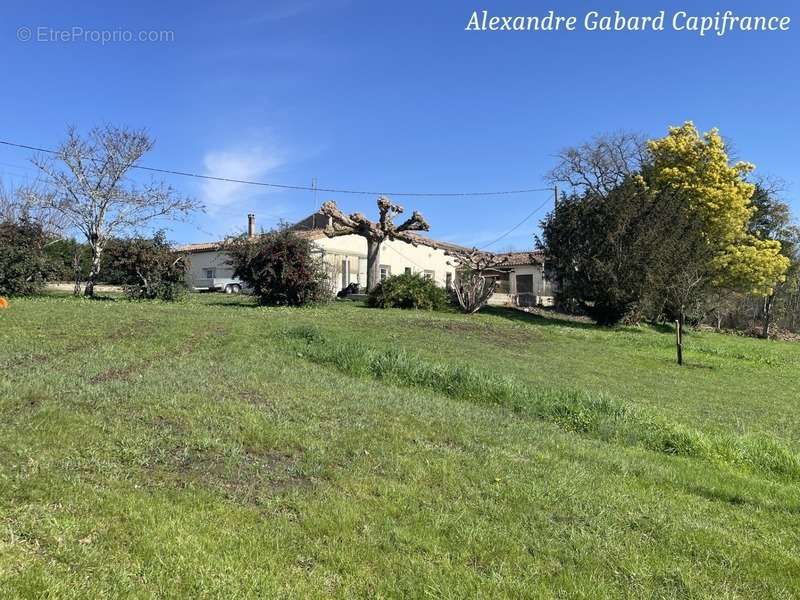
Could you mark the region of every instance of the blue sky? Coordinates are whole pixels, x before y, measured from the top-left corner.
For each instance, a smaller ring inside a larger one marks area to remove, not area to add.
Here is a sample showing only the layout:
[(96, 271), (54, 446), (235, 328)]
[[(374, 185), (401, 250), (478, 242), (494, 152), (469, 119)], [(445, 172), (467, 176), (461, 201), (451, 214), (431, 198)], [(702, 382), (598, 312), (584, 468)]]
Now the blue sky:
[[(476, 191), (542, 187), (555, 152), (604, 131), (629, 130), (663, 136), (668, 126), (692, 119), (703, 130), (716, 126), (734, 142), (740, 158), (756, 163), (759, 173), (784, 179), (787, 185), (786, 198), (800, 215), (800, 80), (800, 8), (789, 1), (747, 2), (597, 1), (591, 4), (564, 0), (515, 2), (387, 2), (344, 0), (257, 1), (253, 2), (189, 2), (83, 3), (6, 2), (0, 9), (0, 52), (4, 87), (0, 97), (0, 139), (47, 147), (56, 147), (69, 123), (84, 129), (103, 122), (147, 128), (157, 143), (144, 162), (149, 166), (307, 186), (315, 176), (320, 187), (429, 192)], [(588, 9), (643, 14), (684, 9), (700, 15), (728, 9), (740, 14), (790, 15), (795, 21), (788, 33), (733, 33), (721, 38), (674, 32), (465, 32), (464, 27), (475, 8), (498, 14), (585, 14)], [(170, 225), (170, 238), (180, 242), (208, 240), (244, 228), (246, 213), (256, 213), (260, 227), (303, 217), (315, 208), (311, 192), (287, 192), (172, 177), (167, 180), (182, 192), (204, 201), (209, 210), (188, 223)], [(550, 197), (547, 193), (486, 198), (397, 198), (408, 210), (419, 209), (431, 223), (433, 237), (482, 246), (506, 231)], [(172, 42), (125, 43), (17, 41), (19, 27), (66, 29), (78, 26), (88, 30), (169, 30), (175, 34)], [(8, 187), (34, 176), (28, 152), (0, 147), (0, 175)], [(492, 248), (501, 250), (530, 248), (539, 218), (534, 218)], [(375, 214), (375, 198), (320, 193), (317, 200), (335, 199), (344, 210)]]

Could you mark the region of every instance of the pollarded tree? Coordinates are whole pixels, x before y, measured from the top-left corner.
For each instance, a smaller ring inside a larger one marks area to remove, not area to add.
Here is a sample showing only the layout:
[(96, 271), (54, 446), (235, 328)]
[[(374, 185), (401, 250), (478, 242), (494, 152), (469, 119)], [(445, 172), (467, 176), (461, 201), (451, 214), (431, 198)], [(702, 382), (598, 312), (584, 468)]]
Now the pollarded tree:
[(126, 231), (146, 226), (157, 219), (174, 218), (202, 208), (195, 200), (178, 195), (167, 183), (156, 181), (138, 186), (129, 179), (129, 172), (154, 143), (146, 132), (108, 126), (92, 129), (86, 137), (80, 136), (74, 128), (68, 129), (67, 138), (60, 146), (53, 157), (35, 157), (33, 161), (46, 177), (51, 187), (44, 193), (33, 193), (37, 208), (62, 214), (67, 226), (82, 232), (91, 248), (91, 264), (84, 292), (85, 296), (93, 296), (95, 282), (100, 272), (102, 255), (109, 239)]
[[(453, 257), (460, 269), (453, 290), (455, 296), (463, 312), (470, 314), (477, 312), (486, 304), (496, 289), (497, 279), (486, 273), (506, 270), (509, 261), (509, 257), (479, 250), (475, 247), (471, 250), (448, 250), (446, 254)], [(533, 254), (530, 261), (534, 260)]]
[(380, 248), (382, 243), (387, 240), (400, 240), (416, 246), (420, 244), (420, 239), (411, 232), (418, 231), (427, 231), (431, 228), (420, 212), (414, 211), (411, 217), (398, 226), (393, 223), (393, 218), (404, 212), (403, 206), (393, 203), (388, 197), (380, 196), (377, 201), (380, 216), (378, 222), (369, 221), (362, 213), (354, 213), (348, 216), (341, 212), (333, 201), (325, 202), (321, 208), (321, 212), (332, 220), (324, 231), (328, 237), (334, 237), (348, 235), (358, 235), (367, 239), (367, 291), (371, 291), (379, 281)]

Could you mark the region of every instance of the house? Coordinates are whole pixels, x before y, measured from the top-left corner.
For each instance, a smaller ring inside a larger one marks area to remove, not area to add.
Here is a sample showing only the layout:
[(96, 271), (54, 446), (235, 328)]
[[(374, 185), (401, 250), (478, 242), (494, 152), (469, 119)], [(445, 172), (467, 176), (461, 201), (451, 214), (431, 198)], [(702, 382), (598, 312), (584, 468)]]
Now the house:
[[(366, 285), (367, 267), (367, 243), (365, 238), (357, 235), (350, 235), (328, 238), (324, 232), (330, 218), (317, 211), (291, 227), (297, 234), (310, 240), (322, 259), (336, 292), (352, 283), (358, 283), (363, 289)], [(380, 280), (390, 276), (405, 273), (418, 273), (433, 280), (442, 287), (449, 288), (454, 284), (456, 268), (454, 259), (446, 254), (447, 250), (466, 250), (462, 246), (434, 240), (421, 235), (414, 235), (420, 241), (417, 246), (397, 240), (387, 240), (380, 247)], [(233, 268), (227, 263), (228, 257), (221, 249), (222, 241), (184, 245), (176, 249), (190, 255), (188, 277), (190, 286), (195, 290), (212, 289), (222, 289), (228, 292), (235, 292), (241, 289), (240, 285), (233, 277)], [(255, 216), (251, 214), (248, 218), (248, 236), (256, 236)]]
[(505, 259), (504, 268), (496, 271), (494, 275), (497, 281), (496, 291), (488, 303), (494, 305), (511, 305), (524, 307), (539, 306), (552, 306), (554, 301), (553, 293), (554, 289), (553, 282), (548, 279), (545, 268), (545, 254), (539, 250), (532, 252), (518, 252), (504, 253), (497, 255)]
[[(366, 286), (367, 266), (367, 243), (365, 238), (354, 234), (328, 238), (323, 231), (329, 222), (329, 216), (316, 212), (290, 227), (297, 234), (311, 241), (315, 250), (322, 259), (335, 292), (357, 282), (362, 289)], [(453, 257), (447, 255), (447, 251), (469, 251), (467, 247), (436, 240), (414, 233), (419, 242), (417, 246), (398, 240), (387, 240), (380, 247), (380, 279), (403, 273), (418, 273), (430, 278), (440, 286), (449, 289), (456, 280), (457, 265)], [(490, 274), (497, 279), (498, 287), (490, 303), (497, 305), (535, 306), (552, 304), (552, 285), (545, 275), (543, 253), (505, 253), (507, 267)], [(222, 241), (184, 245), (176, 249), (190, 255), (188, 277), (190, 286), (195, 290), (218, 289), (228, 292), (239, 292), (242, 286), (233, 276), (233, 268), (227, 263), (228, 257), (222, 249)], [(247, 234), (253, 238), (256, 234), (255, 215), (249, 214)]]

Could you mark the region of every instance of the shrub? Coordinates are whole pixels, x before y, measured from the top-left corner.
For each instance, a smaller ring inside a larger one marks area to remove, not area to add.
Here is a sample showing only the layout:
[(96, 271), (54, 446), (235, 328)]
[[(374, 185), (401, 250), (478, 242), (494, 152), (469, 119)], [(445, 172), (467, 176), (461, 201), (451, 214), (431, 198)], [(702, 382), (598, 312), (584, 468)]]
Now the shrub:
[(431, 310), (440, 310), (448, 306), (448, 297), (446, 291), (435, 284), (432, 280), (417, 274), (404, 274), (390, 277), (380, 283), (368, 294), (368, 305), (372, 307), (387, 308), (395, 308)]
[(125, 295), (132, 299), (159, 299), (167, 301), (175, 301), (184, 297), (189, 290), (185, 282), (185, 265), (183, 257), (172, 250), (163, 232), (158, 232), (151, 238), (134, 238), (122, 240), (118, 239), (106, 248), (105, 255), (108, 272), (113, 274), (113, 282), (122, 285)]
[(82, 280), (89, 273), (91, 260), (91, 250), (89, 245), (70, 238), (51, 242), (46, 246), (45, 251), (52, 263), (50, 279), (61, 281), (74, 281), (77, 277)]
[(321, 260), (313, 255), (311, 242), (285, 227), (281, 227), (252, 239), (242, 236), (229, 240), (224, 246), (230, 257), (229, 263), (234, 267), (234, 275), (250, 287), (262, 305), (279, 305), (298, 306), (331, 300), (332, 291)]
[(45, 254), (44, 249), (47, 238), (40, 224), (29, 221), (24, 220), (17, 222), (0, 222), (0, 295), (18, 295), (31, 294), (40, 290), (44, 284), (51, 267), (51, 262)]

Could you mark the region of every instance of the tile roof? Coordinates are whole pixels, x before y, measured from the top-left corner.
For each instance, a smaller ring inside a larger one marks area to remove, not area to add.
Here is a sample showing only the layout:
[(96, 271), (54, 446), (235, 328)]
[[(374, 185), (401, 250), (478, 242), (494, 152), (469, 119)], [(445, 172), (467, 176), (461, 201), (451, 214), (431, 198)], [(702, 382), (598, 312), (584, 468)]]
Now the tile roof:
[[(445, 250), (472, 250), (470, 248), (452, 243), (432, 239), (416, 233), (409, 233), (417, 240), (419, 244)], [(220, 249), (223, 244), (222, 240), (221, 241), (210, 242), (187, 244), (175, 247), (175, 250), (179, 252), (194, 253), (201, 252), (216, 251)], [(310, 240), (315, 240), (325, 238), (326, 236), (323, 228), (315, 228), (313, 229), (293, 229), (293, 232), (300, 237)]]
[(185, 252), (189, 253), (209, 251), (213, 251), (218, 250), (221, 246), (223, 242), (213, 242), (201, 243), (187, 244), (174, 247), (177, 252)]
[(518, 266), (536, 264), (543, 265), (545, 261), (545, 256), (543, 252), (538, 250), (528, 252), (520, 252), (500, 253), (496, 256), (508, 258), (504, 265), (511, 266)]
[[(544, 264), (544, 253), (538, 250), (530, 252), (520, 252), (500, 253), (499, 256), (507, 256), (508, 260), (505, 264), (509, 266), (518, 266), (534, 264)], [(408, 233), (417, 240), (419, 244), (448, 251), (470, 251), (474, 248), (459, 245), (454, 243), (436, 240), (415, 232)], [(326, 237), (323, 228), (319, 227), (304, 228), (305, 223), (309, 222), (316, 224), (316, 221), (310, 219), (315, 215), (310, 215), (293, 226), (292, 230), (299, 236), (312, 241)], [(182, 245), (175, 248), (179, 252), (193, 253), (217, 251), (222, 247), (224, 241), (215, 241)]]

